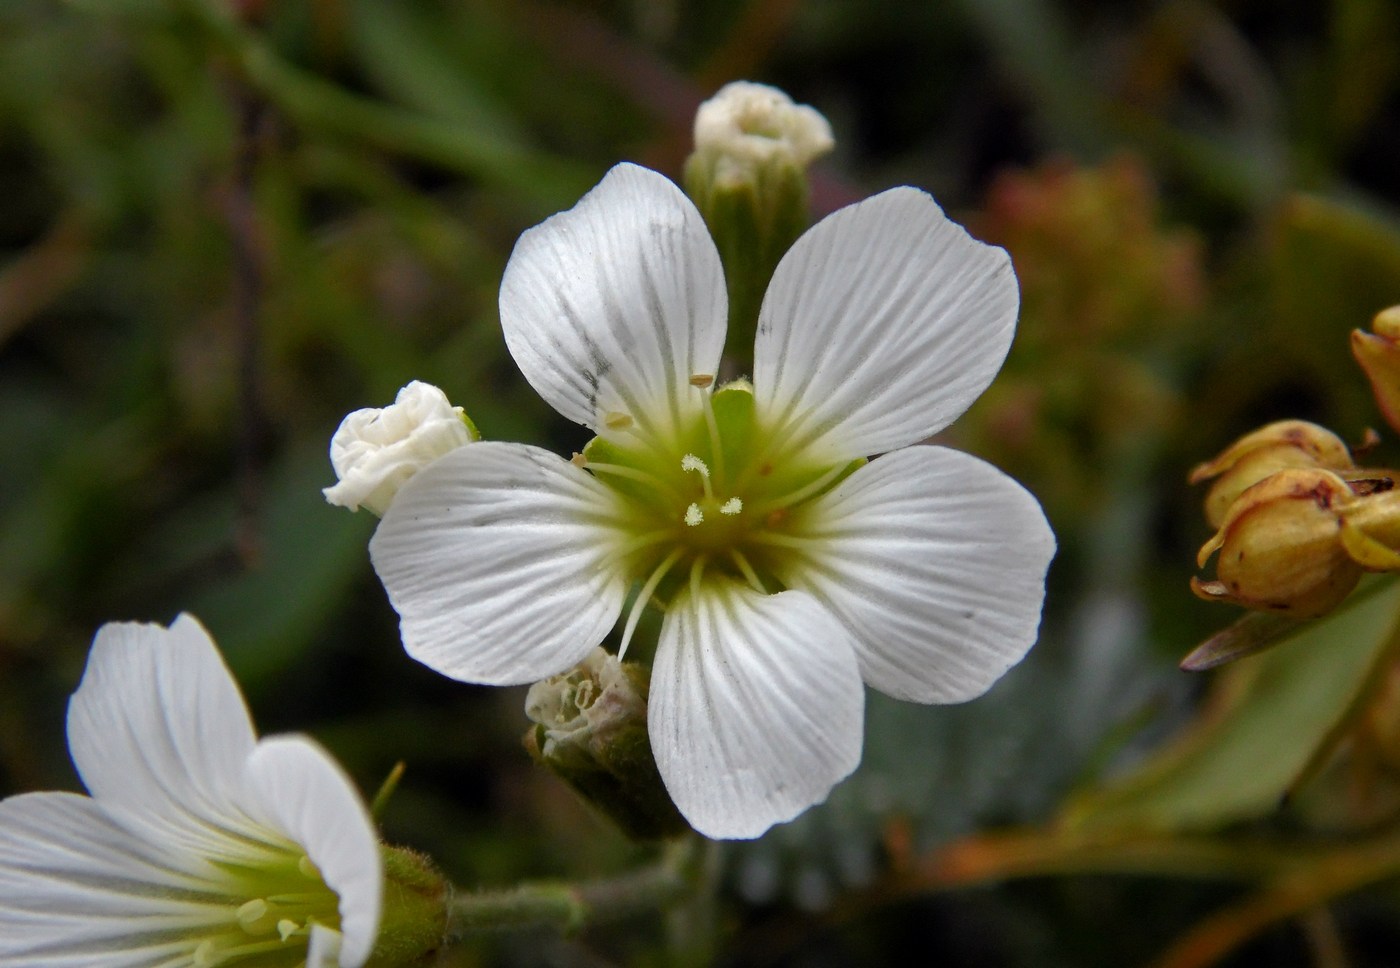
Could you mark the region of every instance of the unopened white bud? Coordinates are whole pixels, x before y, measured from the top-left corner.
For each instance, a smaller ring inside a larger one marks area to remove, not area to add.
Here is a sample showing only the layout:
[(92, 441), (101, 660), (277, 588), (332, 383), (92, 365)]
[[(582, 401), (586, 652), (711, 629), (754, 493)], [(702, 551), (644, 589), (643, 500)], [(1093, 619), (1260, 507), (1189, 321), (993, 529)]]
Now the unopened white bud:
[(416, 380), (400, 390), (393, 405), (382, 409), (366, 408), (348, 414), (335, 433), (330, 444), (330, 459), (340, 482), (322, 491), (328, 503), (356, 510), (362, 507), (382, 516), (400, 487), (417, 472), (444, 454), (479, 438), (475, 429), (460, 407), (453, 407), (439, 388)]
[(728, 84), (700, 106), (693, 124), (696, 153), (717, 156), (724, 159), (716, 173), (716, 178), (723, 181), (731, 166), (737, 176), (751, 168), (786, 162), (800, 169), (835, 147), (830, 123), (811, 106), (795, 104), (786, 93), (772, 86), (737, 80)]

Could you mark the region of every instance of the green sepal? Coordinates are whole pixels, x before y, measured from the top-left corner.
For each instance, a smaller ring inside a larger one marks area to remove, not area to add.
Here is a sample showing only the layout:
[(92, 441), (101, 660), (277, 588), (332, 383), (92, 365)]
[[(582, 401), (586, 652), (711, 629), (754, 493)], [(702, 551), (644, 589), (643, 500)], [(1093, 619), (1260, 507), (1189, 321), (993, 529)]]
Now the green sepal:
[(426, 855), (406, 848), (381, 845), (381, 856), (384, 867), (383, 907), (379, 932), (374, 949), (367, 963), (367, 968), (406, 968), (429, 964), (446, 939), (452, 887)]
[(469, 434), (470, 440), (474, 442), (480, 441), (482, 436), (479, 430), (470, 417), (464, 412), (459, 414)]
[(752, 168), (750, 179), (715, 178), (715, 160), (697, 152), (688, 159), (684, 174), (684, 186), (702, 214), (718, 248), (724, 269), (729, 301), (727, 352), (743, 369), (749, 369), (762, 300), (778, 262), (808, 225), (808, 185), (805, 171), (790, 162)]

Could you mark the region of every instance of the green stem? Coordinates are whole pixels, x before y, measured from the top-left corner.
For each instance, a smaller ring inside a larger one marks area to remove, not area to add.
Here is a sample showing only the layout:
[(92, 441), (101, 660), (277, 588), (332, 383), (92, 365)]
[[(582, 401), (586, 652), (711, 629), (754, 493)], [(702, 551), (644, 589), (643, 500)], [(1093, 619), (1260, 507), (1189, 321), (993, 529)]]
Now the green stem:
[(620, 920), (639, 914), (665, 909), (695, 893), (699, 876), (703, 871), (704, 843), (697, 838), (691, 836), (668, 845), (661, 859), (652, 865), (615, 877), (579, 882), (537, 882), (504, 890), (458, 894), (451, 903), (449, 937), (458, 938), (470, 931), (505, 930), (551, 927), (570, 933), (592, 925)]

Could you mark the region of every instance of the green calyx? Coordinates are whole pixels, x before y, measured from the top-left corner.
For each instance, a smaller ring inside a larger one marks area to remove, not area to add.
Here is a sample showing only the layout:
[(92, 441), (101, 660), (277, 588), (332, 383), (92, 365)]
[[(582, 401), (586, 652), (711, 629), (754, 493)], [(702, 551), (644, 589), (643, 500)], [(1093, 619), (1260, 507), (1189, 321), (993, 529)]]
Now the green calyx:
[(719, 251), (724, 268), (729, 301), (729, 346), (752, 348), (762, 299), (778, 262), (808, 225), (808, 185), (805, 171), (789, 160), (744, 169), (746, 178), (724, 173), (723, 159), (699, 151), (689, 158), (683, 175), (686, 190), (702, 214)]
[(442, 945), (446, 936), (451, 895), (450, 885), (427, 856), (406, 848), (381, 845), (381, 856), (384, 867), (384, 892), (380, 931), (366, 968), (405, 968), (430, 964), (433, 956)]

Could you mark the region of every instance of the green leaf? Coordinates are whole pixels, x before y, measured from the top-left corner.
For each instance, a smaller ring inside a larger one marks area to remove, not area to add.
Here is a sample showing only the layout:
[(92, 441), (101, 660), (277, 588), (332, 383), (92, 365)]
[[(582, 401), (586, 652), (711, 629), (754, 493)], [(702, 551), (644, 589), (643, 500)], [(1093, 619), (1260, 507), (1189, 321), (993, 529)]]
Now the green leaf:
[(1120, 782), (1073, 799), (1062, 816), (1068, 826), (1082, 830), (1167, 831), (1210, 828), (1260, 818), (1276, 810), (1300, 776), (1311, 767), (1320, 748), (1335, 742), (1359, 708), (1378, 665), (1391, 659), (1400, 614), (1400, 583), (1386, 580), (1372, 585), (1373, 594), (1359, 596), (1355, 605), (1302, 628), (1265, 653), (1235, 664), (1220, 675), (1200, 717), (1174, 742)]

